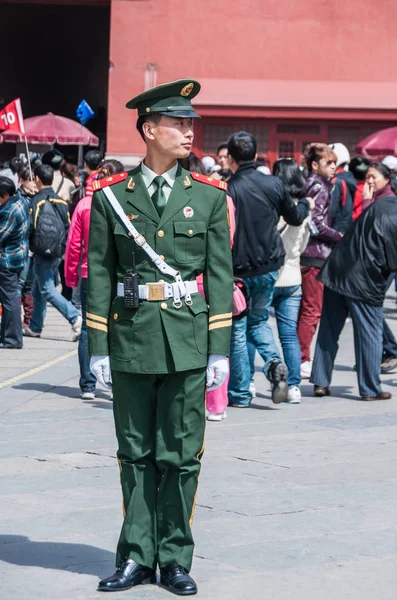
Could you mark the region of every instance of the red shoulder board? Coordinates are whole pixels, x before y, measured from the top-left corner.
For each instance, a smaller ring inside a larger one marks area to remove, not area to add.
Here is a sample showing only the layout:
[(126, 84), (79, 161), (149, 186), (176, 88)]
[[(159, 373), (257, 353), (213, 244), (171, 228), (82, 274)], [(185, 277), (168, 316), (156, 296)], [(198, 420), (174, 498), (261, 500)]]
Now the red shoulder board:
[(227, 190), (227, 183), (221, 180), (216, 179), (209, 176), (203, 175), (192, 171), (191, 175), (193, 179), (202, 183), (214, 186), (215, 187), (221, 189), (225, 191)]
[(129, 173), (125, 172), (121, 172), (104, 178), (99, 180), (94, 180), (93, 185), (93, 190), (96, 191), (104, 187), (113, 185), (114, 184), (119, 183), (125, 180)]

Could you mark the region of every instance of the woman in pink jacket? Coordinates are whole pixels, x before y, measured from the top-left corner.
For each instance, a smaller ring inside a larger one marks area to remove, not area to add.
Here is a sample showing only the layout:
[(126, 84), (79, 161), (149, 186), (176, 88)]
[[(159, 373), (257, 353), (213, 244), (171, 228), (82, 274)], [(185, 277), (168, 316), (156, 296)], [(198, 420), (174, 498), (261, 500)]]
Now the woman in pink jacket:
[[(228, 389), (229, 375), (221, 386), (214, 390), (206, 393), (206, 399), (207, 421), (220, 421), (226, 418), (226, 410), (228, 403)], [(231, 248), (233, 245), (233, 241), (235, 230), (235, 209), (232, 198), (227, 194), (227, 201), (229, 220), (230, 238)], [(196, 280), (198, 280), (199, 289), (204, 297), (203, 284), (199, 280), (202, 276)]]
[[(86, 302), (88, 269), (87, 258), (92, 198), (92, 194), (80, 200), (73, 214), (69, 230), (65, 258), (65, 279), (68, 287), (77, 287), (79, 280), (79, 273), (81, 269), (81, 308), (83, 321), (81, 335), (79, 341), (78, 351), (80, 368), (80, 378), (79, 382), (82, 399), (95, 399), (96, 379), (92, 374), (89, 367), (90, 359), (88, 351), (88, 339), (86, 323)], [(124, 170), (123, 166), (119, 161), (111, 159), (100, 162), (97, 179), (101, 179)]]

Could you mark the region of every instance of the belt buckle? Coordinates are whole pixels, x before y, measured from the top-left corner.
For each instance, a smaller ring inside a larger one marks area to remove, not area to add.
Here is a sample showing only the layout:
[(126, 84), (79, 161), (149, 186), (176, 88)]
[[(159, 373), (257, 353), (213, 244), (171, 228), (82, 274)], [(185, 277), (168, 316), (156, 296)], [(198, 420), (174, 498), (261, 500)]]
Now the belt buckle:
[(148, 283), (149, 292), (148, 297), (148, 301), (162, 301), (166, 300), (166, 299), (164, 295), (164, 283)]

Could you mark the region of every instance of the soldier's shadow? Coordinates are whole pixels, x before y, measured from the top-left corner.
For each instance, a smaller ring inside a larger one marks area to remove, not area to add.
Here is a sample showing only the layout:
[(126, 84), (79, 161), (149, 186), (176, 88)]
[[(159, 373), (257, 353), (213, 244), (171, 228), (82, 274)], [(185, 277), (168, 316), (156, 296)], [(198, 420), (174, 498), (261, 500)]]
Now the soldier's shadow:
[(112, 552), (92, 546), (81, 544), (54, 542), (46, 542), (34, 541), (23, 535), (0, 535), (0, 561), (24, 567), (29, 566), (68, 571), (80, 574), (87, 574), (102, 577), (111, 572), (115, 562), (115, 556)]
[[(27, 383), (23, 383), (12, 386), (15, 389), (20, 390), (37, 391), (70, 398), (79, 398), (81, 393), (80, 388), (71, 386), (47, 384), (45, 383), (29, 382)], [(96, 389), (96, 399), (101, 400), (108, 401), (109, 405), (109, 408), (112, 408), (112, 404), (110, 400), (109, 392), (101, 389)], [(86, 403), (83, 399), (82, 404)], [(96, 403), (90, 402), (95, 406)]]

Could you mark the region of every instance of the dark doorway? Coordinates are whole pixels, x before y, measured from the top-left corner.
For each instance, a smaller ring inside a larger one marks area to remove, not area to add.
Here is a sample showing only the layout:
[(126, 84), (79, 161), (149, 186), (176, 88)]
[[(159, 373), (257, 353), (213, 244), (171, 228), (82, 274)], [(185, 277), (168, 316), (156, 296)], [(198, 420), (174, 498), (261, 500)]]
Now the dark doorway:
[[(106, 134), (106, 126), (109, 60), (110, 5), (50, 4), (46, 3), (33, 3), (1, 4), (2, 24), (2, 47), (7, 51), (1, 66), (0, 89), (0, 108), (15, 98), (20, 97), (25, 118), (50, 112), (76, 119), (75, 110), (83, 97), (95, 112), (95, 116), (87, 125), (100, 139), (102, 148)], [(7, 144), (3, 144), (1, 150), (5, 150)]]

